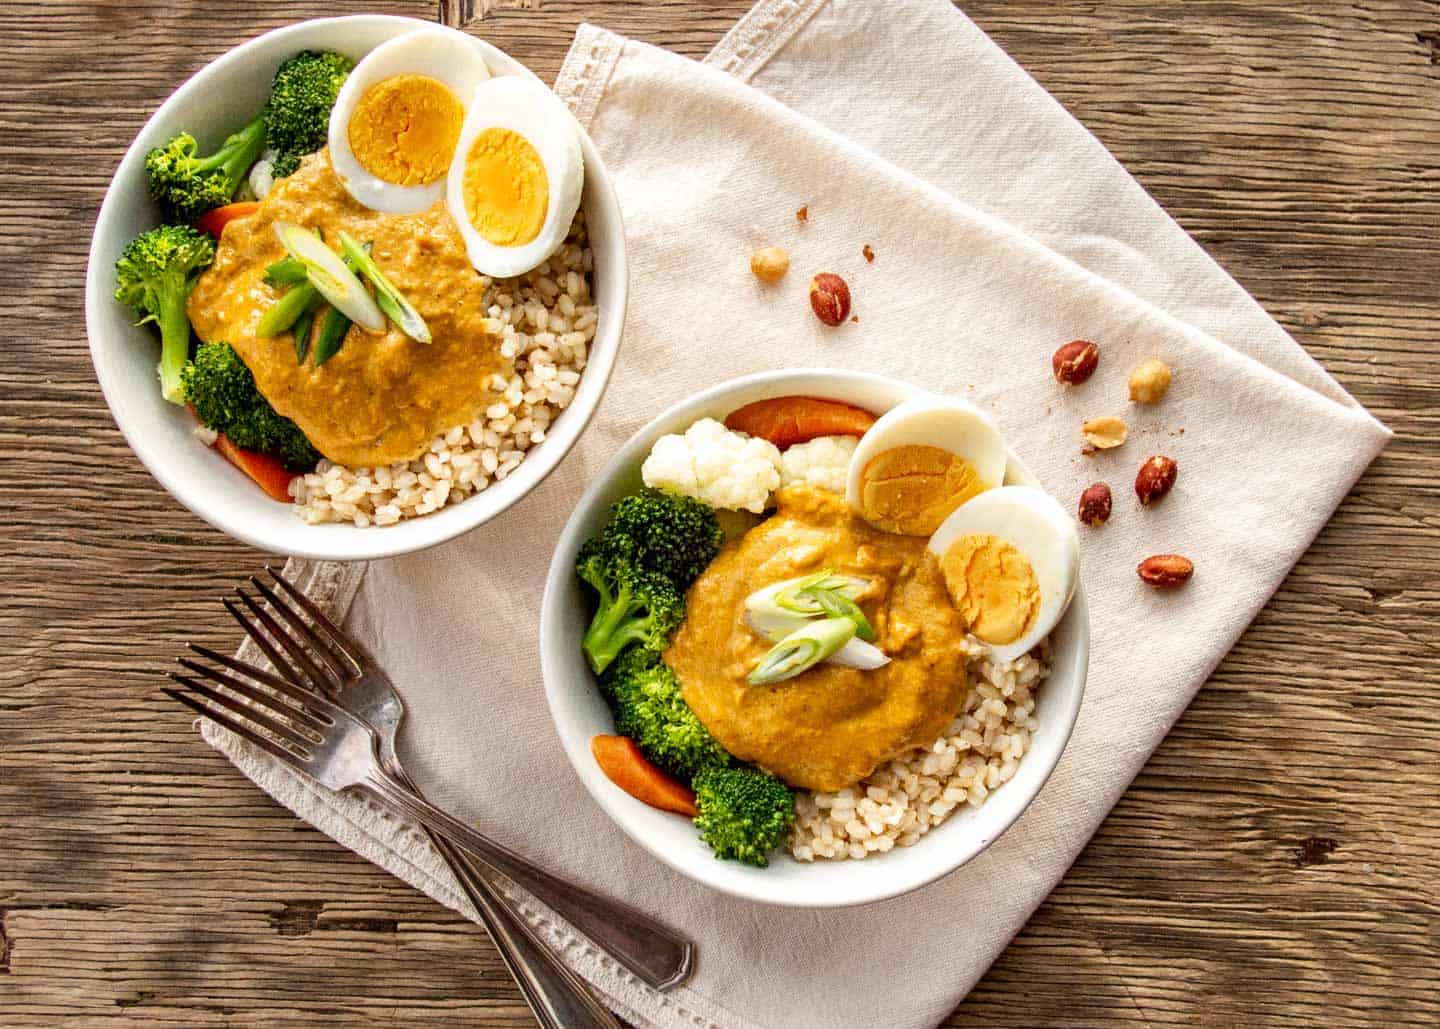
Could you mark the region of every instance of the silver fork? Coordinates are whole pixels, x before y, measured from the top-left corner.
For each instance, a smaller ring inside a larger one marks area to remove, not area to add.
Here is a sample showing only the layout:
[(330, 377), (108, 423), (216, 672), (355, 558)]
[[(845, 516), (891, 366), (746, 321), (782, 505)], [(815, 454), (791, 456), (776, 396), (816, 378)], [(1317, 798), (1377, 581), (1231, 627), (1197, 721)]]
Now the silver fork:
[[(251, 702), (247, 704), (184, 675), (175, 677), (193, 693), (166, 692), (330, 788), (362, 787), (414, 820), (458, 843), (487, 866), (526, 888), (648, 984), (663, 991), (685, 981), (692, 967), (694, 945), (647, 915), (555, 877), (429, 804), (386, 766), (398, 767), (394, 743), (404, 708), (385, 674), (360, 645), (332, 624), (299, 590), (275, 576), (291, 600), (313, 618), (326, 640), (274, 592), (252, 579), (294, 635), (244, 592), (240, 595), (251, 617), (273, 637), (280, 649), (230, 601), (225, 604), (286, 679), (207, 649), (195, 648), (199, 654), (271, 688), (273, 694), (197, 663), (182, 660), (182, 664)], [(376, 712), (374, 725), (346, 709), (354, 705)], [(326, 696), (326, 692), (347, 698), (344, 706)]]
[[(544, 943), (538, 934), (462, 854), (429, 828), (425, 831), (450, 868), (497, 947), (503, 963), (512, 974), (538, 1024), (546, 1029), (570, 1029), (573, 1025), (590, 1029), (619, 1029), (619, 1023), (581, 980)], [(397, 694), (381, 689), (345, 691), (331, 697), (373, 728), (377, 721), (393, 726), (390, 734), (378, 733), (380, 765), (408, 788), (416, 789), (394, 753), (393, 738), (404, 713)], [(270, 678), (267, 672), (203, 647), (191, 644), (191, 649), (200, 655), (263, 682)], [(327, 629), (339, 632), (309, 600), (267, 566), (267, 571), (290, 593), (303, 599), (306, 609), (322, 620)], [(199, 674), (212, 678), (212, 670), (182, 657), (180, 664)], [(255, 587), (268, 595), (269, 591), (252, 578)], [(239, 619), (239, 614), (228, 601), (225, 606)], [(369, 708), (376, 712), (376, 719), (366, 718)], [(294, 670), (282, 662), (275, 667)], [(269, 649), (263, 638), (258, 641)]]

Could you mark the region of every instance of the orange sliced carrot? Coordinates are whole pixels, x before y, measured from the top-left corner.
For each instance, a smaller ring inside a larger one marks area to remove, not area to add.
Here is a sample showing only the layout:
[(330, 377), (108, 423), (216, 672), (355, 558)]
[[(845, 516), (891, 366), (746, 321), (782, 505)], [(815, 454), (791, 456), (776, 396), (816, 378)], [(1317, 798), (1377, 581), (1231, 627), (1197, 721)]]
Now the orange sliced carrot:
[(221, 235), (225, 226), (234, 220), (250, 216), (256, 212), (260, 206), (258, 202), (249, 201), (232, 203), (210, 210), (195, 220), (194, 227), (199, 231), (208, 233), (218, 239)]
[(289, 482), (295, 477), (278, 460), (268, 455), (240, 448), (224, 435), (219, 433), (214, 446), (224, 457), (254, 480), (269, 496), (278, 501), (289, 503), (292, 499), (288, 491)]
[(837, 401), (805, 396), (786, 396), (751, 403), (731, 412), (725, 419), (725, 425), (730, 429), (766, 439), (781, 449), (823, 436), (838, 435), (861, 436), (875, 423), (875, 415), (858, 407)]
[(592, 753), (601, 769), (612, 782), (631, 796), (655, 808), (694, 817), (698, 814), (694, 792), (659, 769), (646, 758), (635, 743), (627, 737), (615, 735), (598, 735), (592, 738)]

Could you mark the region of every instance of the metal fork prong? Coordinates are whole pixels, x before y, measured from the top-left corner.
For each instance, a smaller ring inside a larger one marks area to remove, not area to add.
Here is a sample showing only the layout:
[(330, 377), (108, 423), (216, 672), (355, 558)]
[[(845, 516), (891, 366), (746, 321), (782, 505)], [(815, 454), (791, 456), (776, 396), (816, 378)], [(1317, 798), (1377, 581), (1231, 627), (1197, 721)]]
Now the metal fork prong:
[(171, 672), (169, 677), (224, 709), (265, 729), (302, 753), (306, 760), (313, 754), (309, 748), (314, 744), (293, 728), (260, 711), (210, 687), (191, 677)]
[(252, 728), (237, 721), (220, 711), (184, 692), (163, 686), (162, 692), (207, 718), (221, 725), (237, 735), (270, 753), (284, 762), (303, 771), (308, 763), (307, 759), (259, 734)]
[(332, 644), (294, 609), (287, 601), (279, 596), (257, 577), (250, 575), (249, 580), (252, 585), (269, 603), (272, 609), (280, 615), (310, 648), (310, 652), (323, 663), (330, 674), (327, 681), (338, 690), (351, 673), (346, 665), (334, 651)]
[(302, 644), (293, 637), (252, 597), (242, 589), (237, 587), (235, 592), (251, 613), (263, 626), (273, 640), (281, 646), (295, 664), (300, 666), (304, 674), (296, 676), (296, 681), (304, 685), (310, 685), (317, 689), (338, 690), (340, 684), (322, 672), (306, 652)]
[(347, 661), (354, 675), (363, 674), (362, 661), (369, 656), (358, 643), (338, 626), (307, 596), (280, 573), (267, 564), (264, 569), (270, 576), (330, 639), (335, 650)]
[[(289, 718), (294, 719), (319, 734), (323, 733), (334, 721), (317, 714), (313, 709), (314, 695), (286, 683), (284, 689), (278, 691), (305, 707), (297, 708), (287, 704), (278, 712)], [(185, 668), (228, 688), (252, 700), (274, 704), (274, 700), (254, 686), (226, 673), (182, 657), (177, 659), (178, 663)]]
[(192, 643), (187, 645), (189, 649), (216, 663), (229, 668), (277, 690), (296, 689), (302, 690), (307, 698), (313, 696), (312, 692), (257, 666), (230, 656), (222, 654), (204, 646)]
[(260, 628), (250, 621), (230, 599), (222, 599), (222, 604), (281, 675), (298, 684), (304, 684), (302, 676), (279, 651)]

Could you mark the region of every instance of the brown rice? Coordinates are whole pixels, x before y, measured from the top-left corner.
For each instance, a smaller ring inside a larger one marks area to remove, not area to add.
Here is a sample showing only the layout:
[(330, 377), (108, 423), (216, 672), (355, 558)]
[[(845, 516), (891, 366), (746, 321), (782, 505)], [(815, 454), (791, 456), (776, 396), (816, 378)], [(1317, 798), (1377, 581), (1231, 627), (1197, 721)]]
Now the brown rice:
[(1049, 673), (1048, 641), (1035, 652), (1007, 664), (993, 665), (977, 645), (966, 663), (970, 684), (964, 708), (940, 738), (928, 748), (917, 749), (890, 761), (856, 786), (829, 793), (797, 792), (795, 821), (788, 841), (791, 854), (800, 861), (823, 859), (859, 859), (918, 842), (924, 834), (964, 806), (979, 807), (991, 793), (1014, 776), (1037, 728), (1034, 694)]
[(514, 363), (509, 376), (493, 376), (494, 401), (470, 424), (455, 426), (436, 438), (420, 458), (383, 467), (347, 468), (322, 459), (313, 472), (293, 478), (290, 489), (298, 515), (308, 523), (347, 522), (359, 527), (388, 525), (456, 503), (504, 479), (517, 468), (531, 447), (542, 442), (556, 417), (572, 402), (597, 327), (598, 313), (592, 297), (593, 252), (589, 247), (582, 213), (578, 213), (566, 242), (539, 267), (517, 279), (486, 280), (487, 331), (499, 336), (502, 355)]

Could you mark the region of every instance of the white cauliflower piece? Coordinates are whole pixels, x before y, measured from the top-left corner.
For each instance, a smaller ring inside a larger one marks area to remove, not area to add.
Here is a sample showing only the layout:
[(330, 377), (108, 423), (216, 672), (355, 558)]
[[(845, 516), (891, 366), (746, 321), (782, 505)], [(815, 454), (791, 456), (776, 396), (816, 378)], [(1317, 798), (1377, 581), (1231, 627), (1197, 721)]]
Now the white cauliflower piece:
[(256, 199), (263, 200), (267, 196), (273, 185), (273, 165), (279, 151), (268, 147), (252, 167), (249, 173), (247, 181), (250, 189)]
[(850, 463), (858, 442), (854, 436), (823, 436), (788, 448), (781, 456), (781, 488), (802, 483), (840, 494), (845, 494)]
[(683, 435), (667, 435), (657, 441), (642, 467), (642, 479), (647, 486), (662, 488), (701, 500), (720, 510), (744, 510), (759, 514), (767, 508), (771, 494), (780, 484), (781, 453), (767, 440), (730, 431), (715, 419), (703, 419), (690, 426)]

